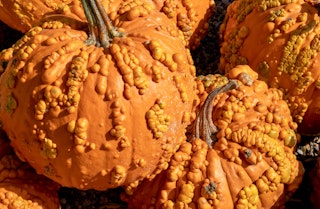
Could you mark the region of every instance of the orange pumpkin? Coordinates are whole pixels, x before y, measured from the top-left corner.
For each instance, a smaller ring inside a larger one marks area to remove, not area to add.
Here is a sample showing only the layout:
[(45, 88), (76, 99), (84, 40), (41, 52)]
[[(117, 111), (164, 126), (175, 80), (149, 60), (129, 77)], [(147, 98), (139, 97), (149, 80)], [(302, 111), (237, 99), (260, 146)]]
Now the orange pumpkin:
[(69, 15), (73, 15), (71, 13), (78, 14), (76, 15), (83, 13), (83, 11), (79, 11), (72, 9), (76, 6), (72, 4), (75, 2), (80, 3), (80, 1), (64, 0), (40, 1), (36, 1), (32, 0), (28, 1), (18, 0), (2, 0), (0, 4), (0, 20), (2, 21), (12, 28), (21, 32), (25, 33), (34, 26), (39, 23), (39, 22), (43, 17), (45, 15), (52, 12), (57, 13), (69, 13)]
[[(23, 160), (29, 162), (36, 170), (64, 186), (85, 189), (93, 188), (97, 190), (103, 190), (124, 185), (135, 185), (144, 178), (150, 179), (167, 167), (171, 157), (185, 138), (185, 128), (195, 116), (194, 106), (197, 102), (194, 79), (195, 71), (189, 50), (187, 50), (179, 37), (177, 28), (164, 14), (159, 12), (150, 4), (121, 8), (126, 10), (122, 15), (113, 17), (111, 24), (99, 1), (94, 5), (87, 5), (88, 17), (101, 16), (99, 20), (89, 21), (91, 32), (89, 40), (85, 29), (79, 29), (78, 23), (68, 19), (45, 22), (40, 26), (33, 28), (10, 49), (3, 51), (0, 58), (3, 62), (8, 61), (5, 70), (0, 79), (0, 95), (1, 99), (0, 118), (15, 150)], [(97, 6), (100, 10), (95, 9), (90, 13), (92, 6)], [(104, 21), (99, 23), (103, 16)], [(89, 43), (103, 46), (99, 47)]]
[[(119, 13), (126, 12), (126, 8), (130, 8), (133, 5), (138, 5), (142, 6), (145, 4), (153, 4), (156, 9), (162, 12), (175, 22), (186, 41), (186, 45), (187, 45), (194, 49), (200, 44), (200, 40), (206, 35), (208, 28), (208, 20), (213, 10), (214, 4), (214, 0), (204, 0), (200, 1), (186, 0), (127, 0), (104, 0), (102, 2), (108, 12), (115, 12)], [(84, 20), (85, 18), (80, 2), (80, 0), (61, 0), (41, 1), (3, 0), (0, 6), (0, 19), (11, 27), (24, 33), (41, 22), (45, 15), (60, 14), (68, 15), (70, 17)], [(119, 4), (122, 10), (118, 10)]]
[(281, 208), (288, 196), (296, 190), (302, 179), (302, 165), (297, 161), (293, 151), (297, 138), (295, 130), (297, 125), (292, 121), (287, 104), (282, 99), (282, 94), (280, 90), (270, 88), (262, 81), (257, 80), (258, 75), (247, 66), (237, 66), (229, 72), (228, 77), (231, 81), (224, 86), (210, 90), (210, 86), (206, 89), (211, 91), (202, 105), (196, 121), (187, 141), (183, 143), (171, 160), (169, 168), (161, 173), (152, 181), (145, 180), (134, 190), (129, 189), (123, 197), (128, 203), (128, 208), (188, 208), (199, 209), (222, 208)]
[(182, 33), (186, 41), (186, 45), (193, 50), (199, 46), (201, 41), (207, 33), (209, 25), (208, 21), (213, 12), (215, 5), (214, 0), (199, 0), (201, 1), (193, 0), (152, 0), (158, 5), (157, 8), (164, 13), (171, 19), (175, 22), (179, 29)]
[(60, 209), (59, 202), (57, 192), (59, 188), (58, 184), (51, 181), (43, 176), (38, 175), (29, 165), (20, 161), (13, 151), (9, 144), (9, 141), (3, 131), (0, 131), (0, 208), (21, 209), (21, 208), (42, 209)]
[(320, 130), (318, 126), (320, 119), (320, 74), (318, 61), (320, 57), (320, 48), (319, 44), (320, 36), (320, 21), (317, 9), (307, 1), (302, 0), (292, 1), (287, 1), (235, 0), (228, 8), (225, 21), (221, 28), (221, 36), (222, 40), (220, 66), (221, 72), (227, 72), (235, 66), (239, 64), (247, 64), (259, 73), (260, 78), (268, 82), (270, 87), (278, 88), (283, 91), (285, 99), (288, 103), (294, 119), (299, 125), (299, 132), (306, 135), (315, 135), (320, 134)]

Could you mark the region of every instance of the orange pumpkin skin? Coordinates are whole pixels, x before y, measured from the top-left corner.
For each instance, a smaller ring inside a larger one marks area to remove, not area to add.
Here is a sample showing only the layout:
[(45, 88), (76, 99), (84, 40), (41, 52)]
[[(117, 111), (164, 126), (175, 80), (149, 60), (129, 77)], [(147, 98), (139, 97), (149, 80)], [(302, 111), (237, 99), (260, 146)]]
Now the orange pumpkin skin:
[[(296, 135), (295, 130), (296, 126), (292, 120), (288, 107), (281, 97), (281, 92), (276, 89), (269, 89), (265, 83), (257, 80), (257, 75), (247, 66), (239, 66), (230, 71), (228, 78), (237, 80), (239, 86), (235, 89), (222, 93), (217, 94), (212, 103), (212, 119), (218, 130), (215, 141), (210, 148), (205, 140), (197, 138), (184, 142), (171, 160), (169, 168), (161, 173), (152, 181), (143, 181), (132, 194), (123, 195), (123, 199), (128, 202), (128, 208), (188, 208), (199, 209), (222, 208), (280, 208), (284, 206), (286, 195), (291, 195), (303, 179), (301, 173), (302, 169), (293, 152)], [(272, 111), (274, 116), (278, 115), (283, 120), (269, 121)]]
[[(72, 0), (63, 0), (41, 1), (36, 1), (32, 0), (28, 1), (18, 0), (2, 0), (0, 6), (0, 20), (12, 28), (21, 32), (24, 33), (26, 32), (34, 26), (37, 25), (44, 15), (51, 13), (67, 13), (71, 16), (77, 17), (71, 14), (81, 14), (84, 12), (82, 11), (73, 10), (74, 5)], [(81, 1), (73, 1), (79, 3)]]
[(199, 46), (201, 39), (203, 39), (207, 33), (209, 25), (208, 21), (214, 10), (215, 6), (214, 0), (203, 0), (199, 1), (193, 0), (153, 0), (157, 6), (159, 10), (166, 14), (167, 16), (175, 22), (183, 36), (186, 41), (186, 46), (193, 50)]
[(21, 162), (15, 154), (9, 144), (9, 141), (3, 131), (1, 131), (0, 136), (0, 208), (4, 208), (19, 209), (23, 208), (40, 209), (58, 209), (60, 208), (58, 196), (57, 192), (59, 188), (58, 184), (55, 183), (43, 176), (38, 175), (28, 164)]
[(162, 170), (167, 168), (171, 156), (185, 139), (185, 129), (195, 115), (193, 106), (197, 103), (194, 78), (195, 70), (190, 54), (181, 41), (176, 27), (167, 17), (149, 6), (134, 18), (126, 19), (137, 14), (134, 6), (129, 10), (112, 21), (126, 35), (122, 37), (115, 37), (108, 50), (83, 43), (87, 38), (85, 31), (73, 29), (69, 26), (58, 21), (45, 22), (41, 26), (31, 29), (11, 50), (4, 51), (0, 57), (9, 62), (0, 79), (1, 91), (0, 90), (1, 103), (0, 118), (16, 152), (40, 173), (45, 175), (64, 186), (85, 189), (93, 188), (99, 190), (125, 185), (134, 187), (142, 178), (152, 178)]
[[(120, 0), (104, 0), (102, 2), (108, 12), (119, 12), (118, 8), (120, 4), (123, 9), (124, 5), (145, 4), (154, 4), (155, 8), (168, 16), (171, 20), (175, 22), (186, 42), (186, 45), (194, 49), (200, 44), (200, 40), (206, 35), (208, 28), (208, 20), (213, 11), (214, 5), (214, 0), (208, 0), (197, 1), (187, 0), (143, 0), (145, 1), (128, 0), (124, 1)], [(45, 15), (60, 14), (68, 15), (70, 17), (84, 20), (84, 14), (79, 0), (53, 0), (44, 2), (31, 0), (30, 1), (14, 0), (4, 0), (0, 6), (0, 20), (4, 22), (11, 27), (24, 33), (41, 22)]]
[(267, 82), (272, 87), (281, 89), (284, 93), (284, 98), (288, 103), (294, 119), (299, 125), (298, 131), (303, 134), (308, 135), (316, 135), (320, 133), (317, 123), (320, 119), (320, 74), (318, 60), (320, 57), (319, 36), (319, 17), (317, 9), (307, 2), (300, 0), (290, 3), (290, 1), (283, 1), (267, 4), (268, 1), (245, 1), (236, 0), (228, 8), (225, 21), (221, 29), (221, 36), (222, 40), (220, 66), (221, 71), (227, 72), (235, 66), (239, 64), (247, 64), (259, 73), (259, 77)]

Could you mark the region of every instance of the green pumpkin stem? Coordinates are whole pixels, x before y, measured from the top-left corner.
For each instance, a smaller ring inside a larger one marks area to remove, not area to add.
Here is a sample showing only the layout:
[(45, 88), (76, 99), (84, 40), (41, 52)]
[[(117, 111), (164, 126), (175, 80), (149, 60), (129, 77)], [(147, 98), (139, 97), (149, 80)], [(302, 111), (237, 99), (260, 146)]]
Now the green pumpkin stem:
[(90, 31), (89, 38), (85, 41), (89, 45), (93, 44), (91, 45), (101, 46), (108, 49), (111, 42), (114, 37), (119, 37), (123, 36), (123, 33), (119, 32), (113, 25), (110, 19), (101, 2), (101, 0), (81, 0), (86, 17), (88, 22), (89, 30)]

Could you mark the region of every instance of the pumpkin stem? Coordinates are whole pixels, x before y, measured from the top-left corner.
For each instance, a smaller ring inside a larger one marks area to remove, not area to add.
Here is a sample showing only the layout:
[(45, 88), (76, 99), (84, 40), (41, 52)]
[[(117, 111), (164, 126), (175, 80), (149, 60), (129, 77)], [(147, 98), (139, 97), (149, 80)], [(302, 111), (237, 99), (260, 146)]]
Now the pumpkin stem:
[(197, 116), (194, 123), (193, 124), (193, 139), (202, 138), (200, 139), (205, 140), (209, 147), (212, 148), (217, 139), (215, 135), (218, 131), (218, 129), (214, 124), (212, 119), (212, 115), (213, 107), (212, 103), (216, 95), (236, 88), (238, 87), (238, 83), (234, 80), (230, 80), (227, 84), (221, 87), (215, 89), (211, 91), (208, 95)]
[(118, 31), (117, 30), (113, 25), (110, 19), (101, 2), (101, 0), (81, 0), (83, 7), (89, 26), (89, 30), (90, 32), (89, 37), (86, 42), (89, 45), (94, 44), (92, 45), (101, 46), (105, 48), (109, 48), (110, 43), (114, 37), (122, 37), (124, 34)]

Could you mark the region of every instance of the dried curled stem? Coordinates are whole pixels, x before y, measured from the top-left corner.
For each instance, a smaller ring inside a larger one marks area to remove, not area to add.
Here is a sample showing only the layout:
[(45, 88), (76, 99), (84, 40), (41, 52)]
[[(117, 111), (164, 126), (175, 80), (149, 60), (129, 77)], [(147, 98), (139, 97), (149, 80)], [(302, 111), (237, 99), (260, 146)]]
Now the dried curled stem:
[(221, 87), (215, 89), (209, 93), (197, 116), (193, 125), (193, 139), (201, 138), (201, 139), (205, 140), (209, 147), (212, 147), (213, 145), (216, 141), (217, 140), (215, 135), (218, 131), (217, 127), (214, 124), (212, 120), (212, 114), (213, 108), (212, 103), (216, 95), (236, 88), (238, 87), (238, 83), (234, 80), (230, 80), (227, 84)]

